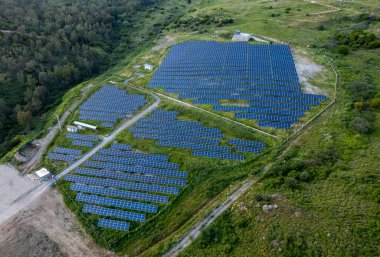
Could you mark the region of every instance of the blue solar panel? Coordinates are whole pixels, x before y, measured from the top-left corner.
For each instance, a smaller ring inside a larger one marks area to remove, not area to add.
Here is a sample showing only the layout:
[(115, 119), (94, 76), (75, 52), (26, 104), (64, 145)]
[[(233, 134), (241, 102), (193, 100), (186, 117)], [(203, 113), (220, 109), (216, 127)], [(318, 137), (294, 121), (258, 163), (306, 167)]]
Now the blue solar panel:
[(164, 169), (169, 169), (178, 170), (179, 168), (179, 164), (173, 163), (156, 161), (152, 160), (137, 159), (122, 157), (99, 155), (96, 154), (91, 157), (92, 159), (93, 160), (107, 162), (118, 163), (130, 165), (135, 165), (139, 166), (152, 167)]
[(127, 151), (118, 150), (108, 149), (101, 149), (96, 153), (100, 154), (105, 155), (122, 156), (139, 159), (154, 160), (160, 161), (167, 162), (169, 158), (167, 156), (154, 154), (149, 154), (137, 152)]
[(94, 143), (90, 141), (76, 140), (72, 140), (72, 145), (77, 146), (89, 147), (93, 147), (94, 145)]
[(155, 205), (129, 201), (97, 196), (84, 194), (79, 192), (76, 196), (76, 201), (90, 203), (99, 205), (103, 205), (122, 208), (127, 209), (140, 211), (153, 213), (157, 213), (158, 207)]
[(129, 182), (116, 180), (87, 177), (68, 174), (63, 178), (67, 181), (86, 184), (113, 187), (143, 191), (159, 193), (167, 194), (178, 195), (179, 189), (177, 188), (165, 186), (154, 185), (139, 183)]
[(211, 151), (220, 152), (229, 152), (231, 151), (230, 147), (225, 146), (211, 145), (197, 144), (197, 143), (178, 141), (169, 141), (159, 140), (157, 144), (157, 145), (162, 146), (173, 147), (178, 148), (197, 149), (207, 150)]
[(110, 217), (114, 217), (118, 218), (123, 219), (140, 222), (144, 222), (145, 220), (146, 215), (144, 214), (136, 213), (113, 209), (97, 206), (94, 205), (84, 204), (82, 211), (85, 213), (89, 213), (99, 215)]
[(96, 168), (113, 170), (120, 171), (128, 172), (143, 173), (158, 175), (162, 176), (177, 177), (186, 178), (187, 176), (187, 172), (170, 170), (139, 166), (133, 166), (115, 163), (111, 163), (92, 161), (85, 161), (83, 164), (84, 166)]
[(180, 186), (185, 186), (187, 181), (183, 180), (175, 179), (163, 177), (149, 175), (131, 174), (122, 172), (101, 170), (86, 168), (77, 168), (73, 171), (78, 174), (94, 176), (108, 178), (134, 181), (150, 183), (157, 184), (171, 185)]
[(244, 152), (248, 153), (261, 154), (262, 152), (262, 148), (246, 147), (240, 146), (236, 146), (235, 149), (238, 152)]
[(65, 154), (69, 155), (78, 156), (82, 155), (82, 150), (73, 149), (61, 147), (56, 147), (54, 148), (53, 148), (52, 152), (54, 153)]
[(98, 220), (98, 227), (108, 228), (125, 231), (129, 231), (130, 224), (127, 222), (120, 221), (107, 219), (102, 219), (102, 218)]
[(53, 153), (49, 153), (48, 156), (49, 159), (55, 160), (59, 161), (72, 162), (76, 161), (76, 156), (68, 155)]
[[(219, 105), (221, 100), (251, 101), (251, 107), (266, 107), (264, 108), (248, 108), (242, 112), (261, 114), (291, 116), (290, 120), (278, 119), (274, 117), (261, 122), (262, 119), (251, 115), (234, 117), (254, 119), (265, 126), (288, 127), (276, 123), (293, 123), (298, 121), (297, 117), (303, 116), (303, 111), (308, 110), (310, 105), (319, 105), (319, 101), (327, 100), (326, 96), (302, 93), (300, 84), (290, 48), (286, 45), (254, 45), (245, 43), (205, 42), (191, 42), (180, 43), (172, 48), (150, 82), (148, 87), (162, 88), (168, 93), (178, 94), (180, 98), (193, 99), (193, 104), (204, 104)], [(223, 110), (237, 112), (243, 110)]]
[(229, 160), (244, 160), (244, 156), (242, 155), (237, 154), (233, 154), (218, 152), (212, 152), (200, 150), (193, 150), (192, 153), (193, 156), (203, 157), (214, 158)]
[(234, 145), (239, 145), (247, 147), (250, 147), (261, 148), (266, 146), (266, 143), (262, 142), (251, 141), (249, 140), (236, 139), (230, 138), (229, 140), (228, 138), (228, 143)]
[(68, 133), (66, 136), (66, 138), (77, 140), (92, 141), (96, 142), (99, 141), (99, 137), (97, 136), (85, 135), (74, 133)]
[(157, 195), (145, 193), (129, 191), (118, 189), (112, 188), (108, 188), (96, 186), (77, 184), (74, 183), (70, 185), (70, 190), (89, 193), (93, 194), (123, 198), (150, 202), (159, 203), (168, 203), (169, 199), (169, 197), (167, 196)]

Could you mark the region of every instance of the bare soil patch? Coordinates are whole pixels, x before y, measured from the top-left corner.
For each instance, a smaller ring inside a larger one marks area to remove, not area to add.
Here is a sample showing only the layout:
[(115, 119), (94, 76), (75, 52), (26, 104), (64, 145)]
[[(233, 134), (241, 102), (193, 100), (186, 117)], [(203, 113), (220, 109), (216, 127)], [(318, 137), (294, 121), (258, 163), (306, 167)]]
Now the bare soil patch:
[(37, 200), (29, 207), (20, 212), (7, 222), (0, 226), (0, 256), (21, 256), (25, 257), (32, 256), (54, 256), (95, 257), (99, 256), (106, 257), (116, 256), (116, 255), (99, 247), (92, 240), (85, 232), (76, 219), (74, 214), (66, 207), (60, 194), (56, 189), (52, 188), (47, 191), (47, 193)]
[(162, 38), (158, 41), (158, 45), (152, 48), (152, 51), (160, 51), (161, 49), (165, 49), (172, 45), (175, 41), (177, 39), (169, 35), (166, 35), (166, 36)]
[(294, 59), (297, 71), (300, 81), (301, 82), (303, 86), (303, 90), (307, 93), (318, 94), (325, 94), (322, 89), (316, 86), (312, 85), (309, 81), (310, 78), (314, 78), (316, 76), (320, 73), (323, 72), (324, 68), (310, 59), (305, 52), (299, 51), (301, 50), (296, 50), (293, 54)]

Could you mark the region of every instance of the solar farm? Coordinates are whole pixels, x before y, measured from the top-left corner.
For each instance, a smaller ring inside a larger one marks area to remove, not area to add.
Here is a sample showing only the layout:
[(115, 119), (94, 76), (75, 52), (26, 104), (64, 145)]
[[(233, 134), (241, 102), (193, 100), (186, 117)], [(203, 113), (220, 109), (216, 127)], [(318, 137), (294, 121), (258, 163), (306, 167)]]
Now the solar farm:
[(236, 152), (240, 152), (260, 154), (266, 145), (264, 142), (259, 142), (234, 139), (228, 139), (226, 142), (232, 146), (225, 146), (221, 145), (222, 140), (225, 139), (221, 129), (217, 128), (203, 127), (201, 122), (186, 120), (181, 120), (177, 119), (178, 113), (174, 111), (160, 110), (155, 110), (148, 118), (144, 118), (137, 122), (129, 130), (135, 138), (157, 140), (156, 145), (164, 147), (190, 149), (193, 156), (230, 160), (235, 160), (239, 161), (244, 160), (244, 156), (240, 153), (233, 153), (233, 145)]
[[(321, 101), (328, 100), (325, 95), (303, 94), (290, 48), (286, 45), (262, 45), (242, 43), (228, 43), (208, 41), (209, 42), (187, 42), (176, 45), (172, 48), (148, 85), (151, 88), (162, 88), (167, 93), (177, 94), (180, 99), (191, 99), (193, 104), (201, 104), (212, 105), (213, 111), (233, 112), (236, 119), (256, 120), (259, 126), (288, 130), (313, 106), (318, 106)], [(226, 100), (230, 104), (223, 104)]]
[(79, 111), (79, 119), (86, 121), (92, 121), (101, 122), (100, 127), (105, 127), (112, 128), (119, 119), (124, 119), (131, 115), (137, 110), (149, 102), (144, 95), (136, 94), (129, 94), (125, 91), (116, 86), (110, 86), (106, 85), (96, 92), (86, 101), (80, 106)]
[(182, 187), (186, 186), (187, 171), (179, 171), (180, 167), (178, 164), (170, 162), (168, 157), (164, 155), (152, 154), (143, 153), (132, 149), (132, 147), (126, 144), (119, 144), (114, 142), (109, 148), (99, 150), (96, 154), (92, 156), (92, 160), (84, 162), (82, 166), (74, 169), (73, 174), (67, 174), (64, 178), (65, 181), (71, 182), (70, 189), (76, 193), (75, 201), (83, 203), (82, 213), (99, 215), (98, 227), (115, 229), (125, 231), (129, 231), (130, 227), (137, 223), (145, 223), (147, 214), (155, 214), (159, 211), (159, 207), (169, 203), (170, 197), (178, 195)]

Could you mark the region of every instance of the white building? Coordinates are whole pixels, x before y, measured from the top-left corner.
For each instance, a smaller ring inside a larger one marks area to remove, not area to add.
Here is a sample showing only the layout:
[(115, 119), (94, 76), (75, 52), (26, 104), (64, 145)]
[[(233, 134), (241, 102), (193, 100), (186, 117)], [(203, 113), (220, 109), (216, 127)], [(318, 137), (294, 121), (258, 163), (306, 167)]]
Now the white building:
[(144, 69), (146, 70), (150, 70), (151, 72), (154, 68), (154, 66), (150, 64), (146, 63), (145, 65), (144, 63)]
[(234, 34), (232, 38), (232, 41), (243, 42), (247, 42), (251, 39), (253, 39), (253, 38), (251, 34), (243, 33), (241, 33), (238, 29)]
[(45, 168), (43, 168), (35, 172), (35, 174), (40, 180), (44, 181), (48, 180), (52, 178), (52, 174)]
[(91, 130), (96, 130), (97, 128), (97, 127), (86, 123), (75, 121), (74, 122), (74, 123), (77, 127), (78, 125), (78, 128), (82, 130), (86, 128), (93, 129)]
[(77, 133), (78, 129), (78, 128), (74, 126), (68, 125), (66, 128), (68, 132), (75, 133)]

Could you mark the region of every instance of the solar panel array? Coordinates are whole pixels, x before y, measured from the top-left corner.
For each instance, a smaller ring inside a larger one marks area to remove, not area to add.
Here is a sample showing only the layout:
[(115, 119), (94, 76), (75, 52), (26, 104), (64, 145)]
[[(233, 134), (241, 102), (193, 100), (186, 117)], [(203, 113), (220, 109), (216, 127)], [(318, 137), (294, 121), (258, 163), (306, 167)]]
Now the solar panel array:
[(81, 120), (86, 120), (97, 121), (101, 122), (101, 126), (106, 127), (113, 127), (118, 119), (126, 118), (127, 116), (132, 114), (141, 107), (145, 105), (148, 101), (143, 95), (135, 94), (129, 94), (125, 91), (116, 86), (105, 85), (101, 89), (96, 92), (87, 100), (80, 106), (79, 111), (79, 116)]
[(234, 145), (237, 152), (243, 152), (257, 154), (261, 154), (264, 147), (266, 147), (266, 143), (262, 142), (252, 141), (248, 140), (236, 139), (230, 138), (229, 140), (228, 138), (228, 143)]
[[(180, 191), (179, 187), (186, 186), (187, 171), (179, 171), (180, 166), (178, 164), (169, 162), (168, 157), (163, 155), (141, 153), (133, 150), (131, 146), (113, 142), (109, 148), (100, 150), (87, 161), (83, 163), (83, 167), (79, 167), (73, 170), (73, 174), (67, 174), (64, 178), (65, 181), (73, 182), (70, 186), (70, 190), (77, 192), (76, 201), (85, 203), (83, 208), (83, 212), (88, 213), (125, 220), (141, 222), (145, 222), (145, 213), (158, 213), (158, 204), (165, 204), (169, 202), (169, 195), (176, 196)], [(131, 224), (127, 222), (100, 218), (98, 224), (101, 227), (123, 230), (128, 231)], [(167, 117), (171, 116), (174, 114), (166, 113)], [(136, 212), (124, 211), (131, 210)]]
[(74, 146), (79, 146), (84, 147), (93, 148), (95, 143), (99, 141), (101, 139), (97, 136), (91, 135), (86, 135), (75, 133), (68, 133), (66, 136), (67, 139), (71, 139), (71, 144)]
[(157, 146), (162, 146), (176, 148), (189, 149), (193, 150), (193, 153), (198, 153), (199, 150), (206, 154), (195, 156), (200, 156), (212, 158), (216, 158), (230, 160), (242, 160), (245, 158), (241, 155), (231, 153), (231, 147), (221, 145), (221, 141), (223, 137), (222, 131), (218, 128), (213, 128), (203, 127), (201, 122), (182, 120), (177, 119), (178, 113), (174, 111), (162, 110), (154, 110), (149, 118), (145, 118), (135, 123), (133, 127), (129, 128), (134, 137), (144, 139), (157, 139)]
[[(211, 104), (215, 111), (235, 112), (235, 118), (257, 120), (260, 126), (284, 129), (290, 129), (293, 123), (298, 122), (298, 117), (302, 117), (309, 107), (319, 105), (321, 101), (326, 100), (327, 96), (302, 93), (296, 69), (289, 45), (254, 45), (240, 42), (228, 43), (208, 41), (210, 42), (187, 42), (179, 44), (173, 47), (156, 73), (148, 86), (154, 88), (163, 88), (165, 92), (178, 94), (180, 98), (191, 99), (193, 104)], [(228, 100), (247, 101), (248, 106), (233, 106), (221, 105), (221, 100)]]
[(48, 155), (47, 157), (52, 160), (68, 162), (72, 162), (76, 161), (79, 156), (82, 155), (82, 151), (81, 150), (68, 148), (62, 147), (55, 147)]

